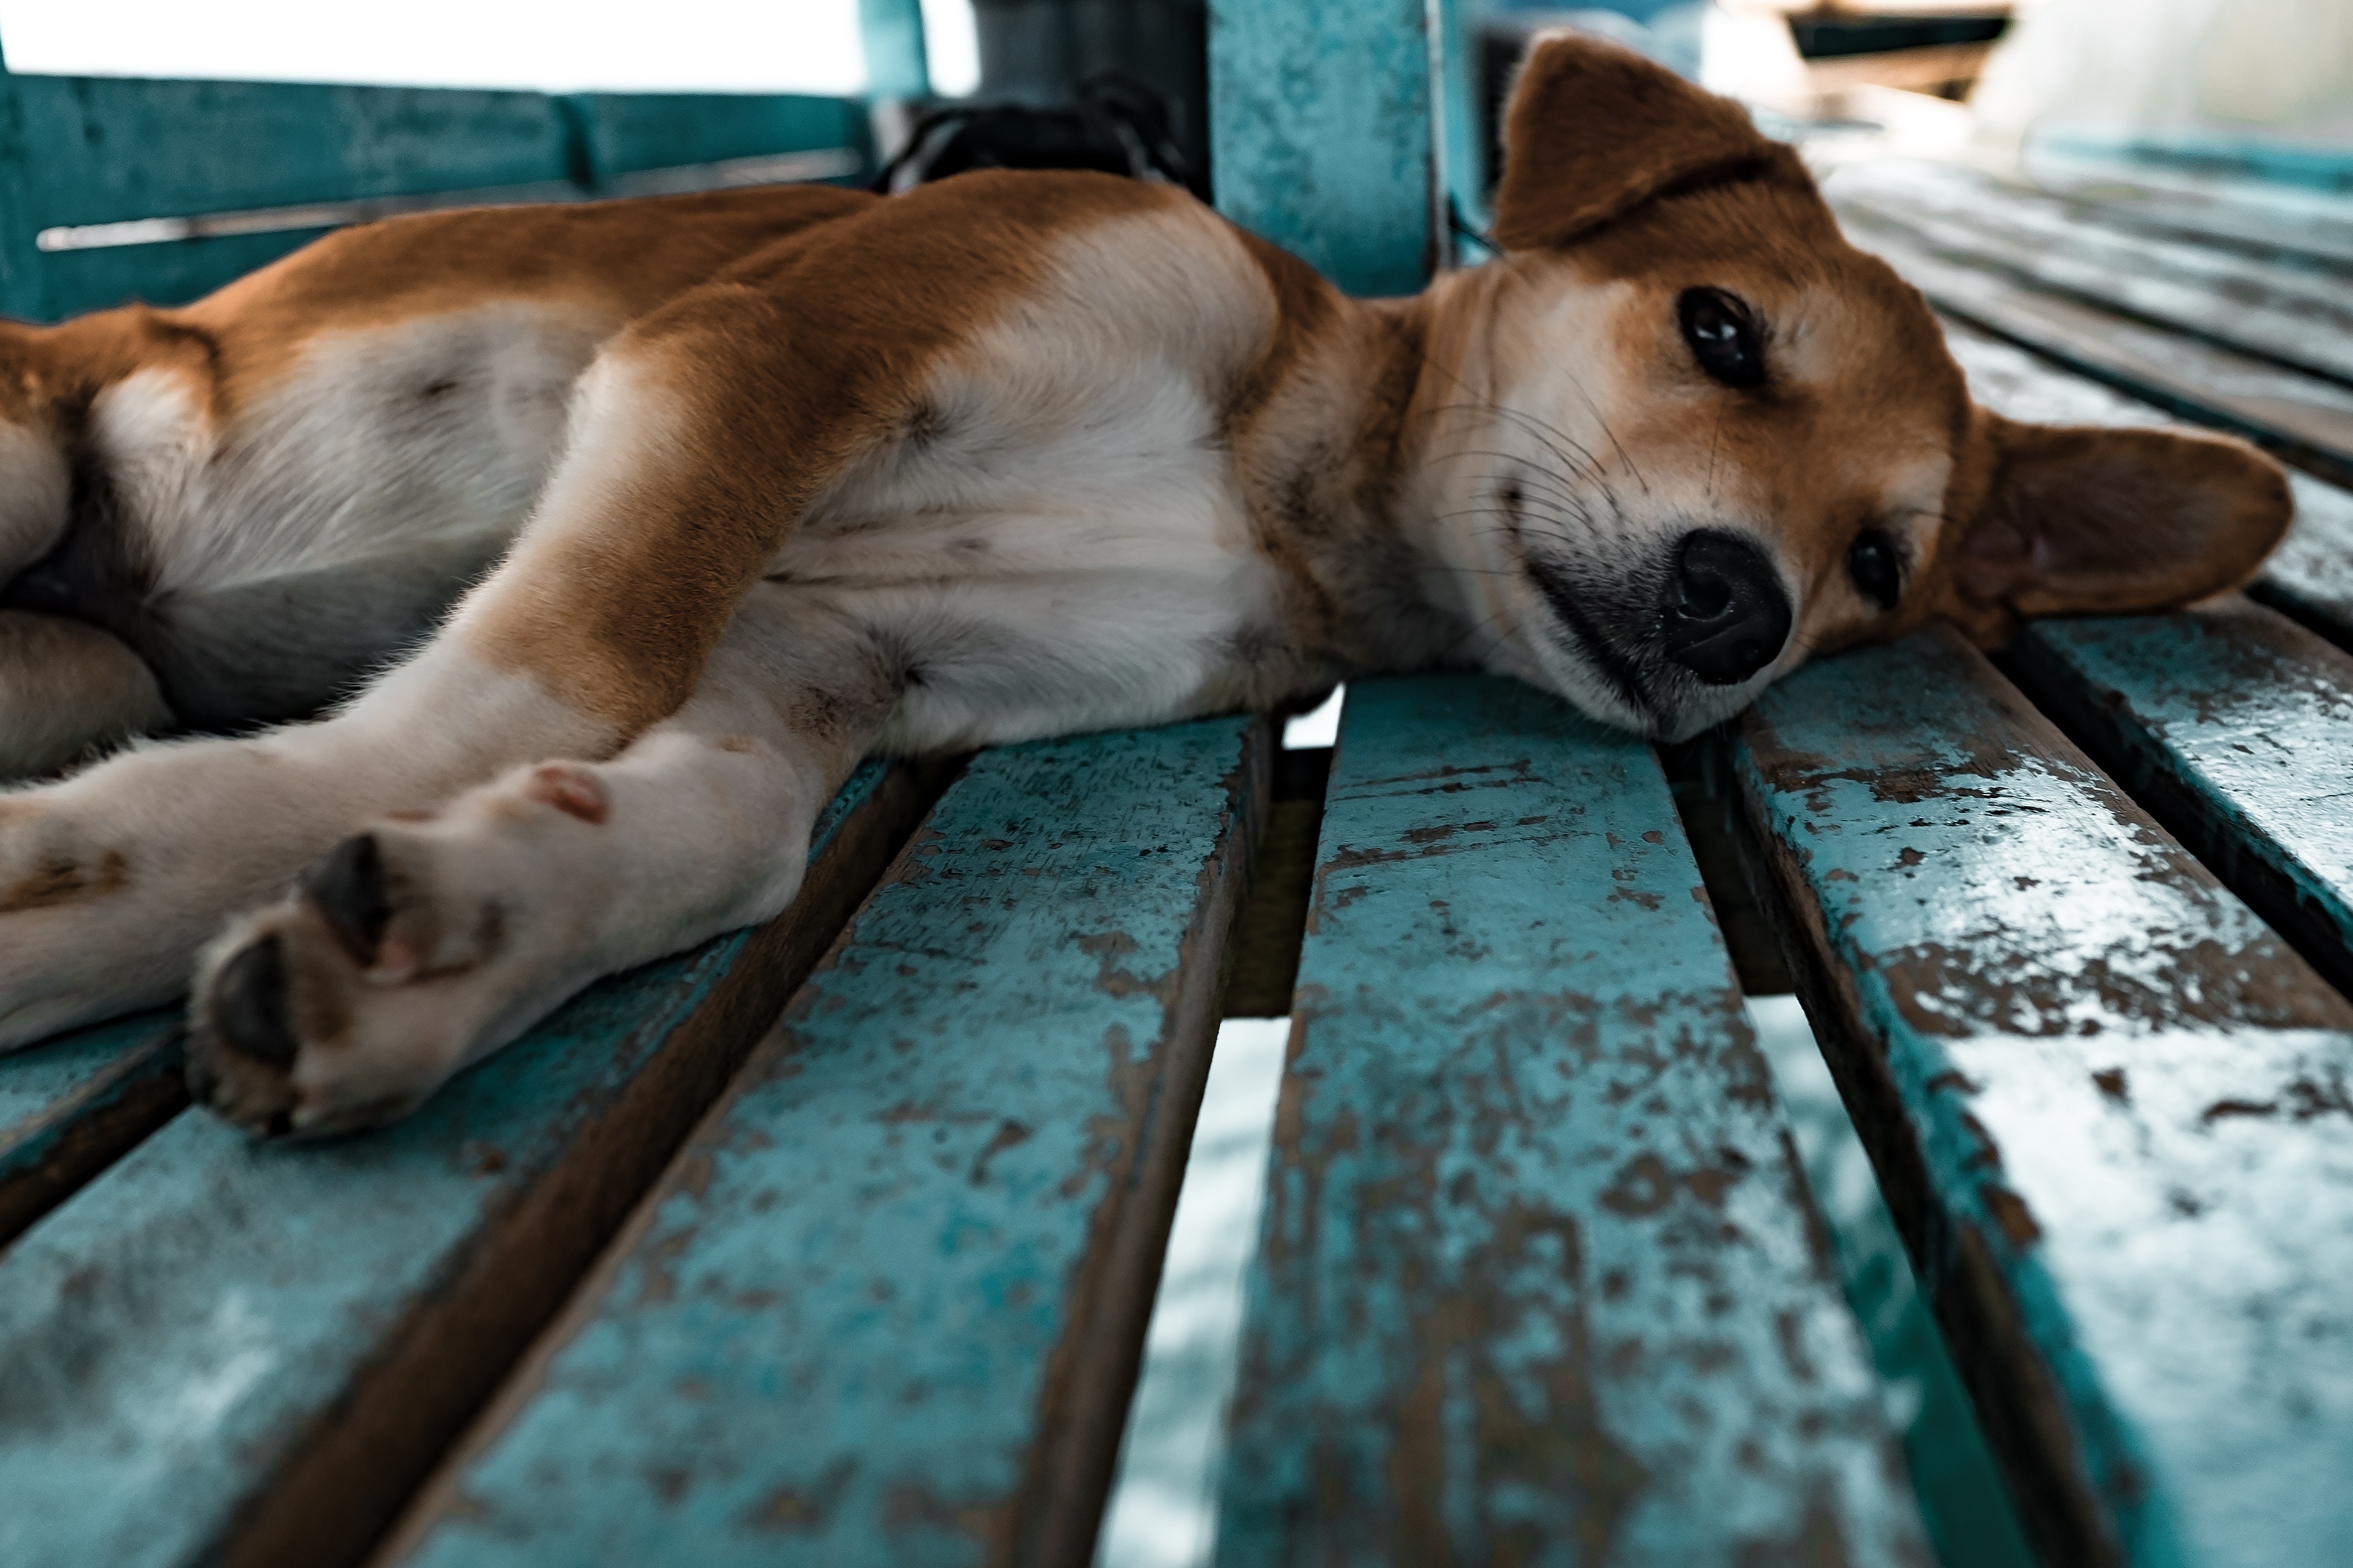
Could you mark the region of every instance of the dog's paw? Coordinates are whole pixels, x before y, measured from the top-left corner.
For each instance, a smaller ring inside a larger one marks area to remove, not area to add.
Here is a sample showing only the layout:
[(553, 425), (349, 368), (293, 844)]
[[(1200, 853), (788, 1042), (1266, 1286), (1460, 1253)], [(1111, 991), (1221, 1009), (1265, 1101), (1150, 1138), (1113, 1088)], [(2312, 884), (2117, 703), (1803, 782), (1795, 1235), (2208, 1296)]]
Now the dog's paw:
[(227, 1120), (259, 1136), (330, 1136), (404, 1117), (458, 1069), (512, 1035), (563, 990), (573, 933), (560, 909), (566, 831), (601, 810), (599, 786), (587, 770), (553, 764), (532, 771), (519, 790), (478, 792), (438, 819), (410, 814), (343, 840), (302, 874), (293, 896), (237, 921), (201, 958), (190, 1001), (188, 1073), (194, 1097)]

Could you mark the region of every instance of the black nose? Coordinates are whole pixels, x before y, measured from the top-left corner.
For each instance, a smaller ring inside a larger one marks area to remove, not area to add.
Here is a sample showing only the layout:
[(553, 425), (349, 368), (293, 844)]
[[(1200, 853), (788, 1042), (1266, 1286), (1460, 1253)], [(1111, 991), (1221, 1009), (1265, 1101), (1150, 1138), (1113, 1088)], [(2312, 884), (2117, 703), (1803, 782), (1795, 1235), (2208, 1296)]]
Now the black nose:
[(1793, 622), (1790, 603), (1769, 560), (1759, 547), (1737, 533), (1703, 530), (1686, 535), (1679, 546), (1662, 608), (1662, 639), (1667, 656), (1709, 685), (1731, 685), (1746, 680), (1778, 658)]

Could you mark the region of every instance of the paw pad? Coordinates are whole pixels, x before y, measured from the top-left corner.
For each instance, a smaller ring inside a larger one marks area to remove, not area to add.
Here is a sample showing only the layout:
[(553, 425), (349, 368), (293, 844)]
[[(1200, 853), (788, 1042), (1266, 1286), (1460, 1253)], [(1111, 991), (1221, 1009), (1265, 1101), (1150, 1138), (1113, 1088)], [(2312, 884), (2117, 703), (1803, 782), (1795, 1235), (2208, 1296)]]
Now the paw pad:
[(374, 835), (363, 834), (344, 839), (302, 876), (301, 894), (316, 910), (341, 947), (363, 970), (374, 965), (392, 910), (386, 889), (380, 845)]
[(300, 1042), (287, 1018), (287, 974), (282, 941), (275, 934), (255, 942), (232, 956), (221, 968), (211, 989), (211, 1024), (219, 1037), (242, 1056), (281, 1068), (290, 1068), (300, 1051)]

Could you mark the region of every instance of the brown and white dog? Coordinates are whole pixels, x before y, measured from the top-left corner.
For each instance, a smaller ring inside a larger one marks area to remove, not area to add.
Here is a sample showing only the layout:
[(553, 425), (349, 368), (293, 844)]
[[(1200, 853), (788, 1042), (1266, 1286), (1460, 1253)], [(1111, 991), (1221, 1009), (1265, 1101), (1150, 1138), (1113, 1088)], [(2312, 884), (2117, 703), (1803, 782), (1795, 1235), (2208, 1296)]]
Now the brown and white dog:
[(2246, 579), (2288, 521), (2286, 486), (2268, 460), (2224, 438), (2023, 426), (1974, 407), (1920, 296), (1843, 240), (1799, 163), (1740, 111), (1609, 46), (1556, 37), (1533, 54), (1511, 107), (1495, 261), (1401, 300), (1356, 301), (1174, 188), (1082, 174), (972, 174), (888, 199), (818, 187), (407, 218), (338, 234), (184, 310), (124, 310), (6, 335), (0, 447), (0, 742), (21, 776), (126, 732), (241, 725), (307, 710), (389, 663), (331, 718), (244, 736), (146, 744), (0, 800), (0, 1047), (193, 990), (190, 1072), (200, 1099), (255, 1131), (330, 1133), (395, 1118), (592, 979), (776, 912), (797, 891), (815, 815), (865, 754), (933, 752), (1293, 701), (1355, 675), (1459, 663), (1523, 677), (1610, 723), (1677, 738), (1726, 717), (1810, 654), (1950, 618), (1992, 641), (2021, 613), (2172, 606)]

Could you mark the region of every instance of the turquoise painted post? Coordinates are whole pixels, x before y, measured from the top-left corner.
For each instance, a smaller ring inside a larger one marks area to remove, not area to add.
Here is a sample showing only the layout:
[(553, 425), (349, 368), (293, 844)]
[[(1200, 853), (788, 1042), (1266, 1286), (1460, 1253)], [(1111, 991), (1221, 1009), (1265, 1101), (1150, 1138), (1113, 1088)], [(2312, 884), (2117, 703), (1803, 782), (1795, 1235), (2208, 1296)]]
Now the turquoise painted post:
[(0, 58), (0, 315), (37, 321), (46, 317), (41, 258), (33, 242), (38, 217), (30, 196), (29, 168), (23, 112), (14, 76)]
[[(1439, 85), (1439, 163), (1443, 172), (1442, 190), (1466, 219), (1483, 233), (1491, 224), (1485, 198), (1492, 172), (1486, 168), (1486, 151), (1482, 131), (1478, 55), (1472, 24), (1475, 0), (1431, 0), (1439, 20), (1434, 73)], [(1455, 254), (1450, 226), (1440, 229), (1448, 255)], [(1484, 254), (1472, 254), (1472, 261), (1486, 260)]]
[(868, 94), (874, 99), (918, 100), (929, 97), (931, 89), (920, 0), (860, 0), (860, 20), (868, 71)]
[(1211, 154), (1218, 209), (1235, 222), (1298, 254), (1353, 295), (1403, 294), (1419, 289), (1438, 259), (1443, 229), (1434, 217), (1442, 174), (1432, 108), (1432, 47), (1429, 0), (1212, 0), (1209, 43)]

